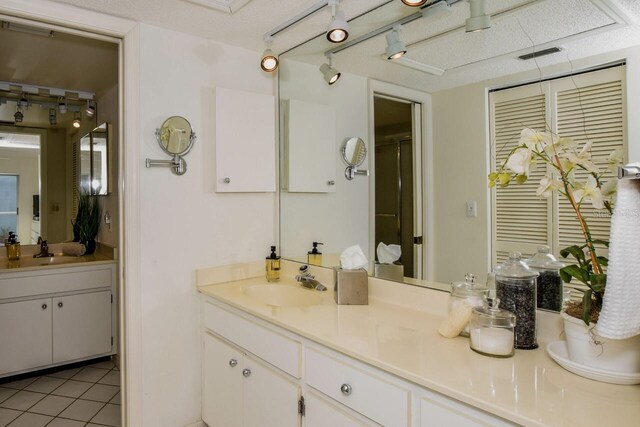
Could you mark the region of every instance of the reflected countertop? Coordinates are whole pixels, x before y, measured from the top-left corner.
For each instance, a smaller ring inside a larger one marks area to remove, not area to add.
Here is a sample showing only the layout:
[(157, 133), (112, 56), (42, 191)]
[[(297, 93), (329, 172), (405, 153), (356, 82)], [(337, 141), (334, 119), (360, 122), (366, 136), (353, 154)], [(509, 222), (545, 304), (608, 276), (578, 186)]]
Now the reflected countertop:
[[(33, 258), (33, 254), (39, 252), (39, 247), (36, 245), (23, 245), (20, 259), (15, 261), (9, 261), (6, 256), (0, 256), (0, 274), (6, 273), (27, 271), (34, 270), (40, 270), (46, 268), (61, 268), (85, 265), (92, 263), (100, 264), (113, 262), (115, 261), (113, 248), (105, 247), (90, 255), (76, 256), (65, 255), (62, 251), (62, 244), (51, 244), (48, 251), (54, 255), (50, 257)], [(6, 255), (3, 248), (2, 255)]]
[[(548, 329), (539, 333), (539, 350), (517, 350), (514, 358), (496, 359), (480, 355), (470, 350), (467, 338), (445, 339), (436, 332), (446, 310), (446, 293), (370, 279), (370, 304), (366, 306), (339, 306), (334, 303), (331, 289), (323, 293), (321, 304), (305, 307), (272, 307), (250, 298), (242, 291), (248, 286), (268, 283), (262, 277), (212, 285), (200, 282), (199, 292), (311, 340), (412, 382), (520, 424), (535, 426), (597, 426), (602, 425), (637, 426), (640, 421), (640, 386), (611, 385), (586, 379), (568, 372), (554, 362), (545, 352), (546, 344), (559, 338), (558, 316), (547, 314), (540, 319), (541, 327)], [(282, 280), (283, 285), (294, 285), (293, 281)]]

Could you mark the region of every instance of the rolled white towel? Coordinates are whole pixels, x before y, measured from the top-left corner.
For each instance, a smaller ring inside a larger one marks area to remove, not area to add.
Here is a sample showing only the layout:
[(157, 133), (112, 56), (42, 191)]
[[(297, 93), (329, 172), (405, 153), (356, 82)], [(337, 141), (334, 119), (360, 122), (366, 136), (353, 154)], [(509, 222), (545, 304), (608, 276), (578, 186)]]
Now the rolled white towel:
[(86, 253), (86, 248), (84, 244), (76, 242), (69, 242), (63, 243), (62, 250), (63, 254), (69, 256), (82, 256)]

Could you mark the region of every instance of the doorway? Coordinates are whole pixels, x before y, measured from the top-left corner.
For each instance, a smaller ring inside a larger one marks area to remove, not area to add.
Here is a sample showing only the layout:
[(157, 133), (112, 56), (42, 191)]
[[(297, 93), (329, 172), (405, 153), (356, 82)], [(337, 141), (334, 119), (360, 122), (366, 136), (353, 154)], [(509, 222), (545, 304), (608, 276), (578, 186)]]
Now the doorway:
[(374, 98), (375, 160), (375, 213), (374, 217), (375, 247), (380, 243), (400, 245), (402, 253), (396, 263), (402, 265), (404, 278), (422, 279), (422, 221), (421, 180), (422, 175), (420, 155), (420, 146), (421, 104), (375, 93)]

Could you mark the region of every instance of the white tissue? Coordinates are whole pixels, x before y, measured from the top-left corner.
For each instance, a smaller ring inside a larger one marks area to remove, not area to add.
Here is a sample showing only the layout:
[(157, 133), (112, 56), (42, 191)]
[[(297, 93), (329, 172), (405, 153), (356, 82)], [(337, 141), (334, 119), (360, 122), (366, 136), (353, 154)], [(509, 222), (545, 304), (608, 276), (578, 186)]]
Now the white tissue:
[(382, 264), (392, 264), (400, 258), (401, 254), (401, 246), (394, 244), (387, 245), (382, 242), (380, 242), (377, 247), (377, 252), (378, 262)]
[(366, 266), (368, 262), (366, 257), (362, 250), (357, 244), (346, 249), (341, 253), (340, 258), (341, 268), (347, 270), (354, 270), (362, 268)]

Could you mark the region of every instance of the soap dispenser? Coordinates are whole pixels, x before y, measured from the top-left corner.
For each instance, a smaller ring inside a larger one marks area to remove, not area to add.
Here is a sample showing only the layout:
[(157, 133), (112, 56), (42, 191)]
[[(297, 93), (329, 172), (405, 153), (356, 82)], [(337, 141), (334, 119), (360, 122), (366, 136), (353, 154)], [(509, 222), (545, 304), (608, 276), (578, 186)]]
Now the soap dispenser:
[(280, 257), (276, 255), (276, 246), (271, 246), (271, 251), (270, 255), (266, 259), (266, 278), (268, 282), (274, 282), (279, 280), (280, 276)]
[(9, 232), (8, 236), (5, 240), (5, 245), (6, 249), (7, 257), (9, 261), (16, 261), (20, 259), (21, 253), (21, 248), (20, 243), (18, 240), (18, 236), (13, 232)]
[(318, 245), (323, 245), (323, 243), (317, 242), (312, 242), (312, 250), (308, 252), (308, 255), (307, 264), (312, 265), (321, 266), (322, 264), (322, 254), (318, 249)]

